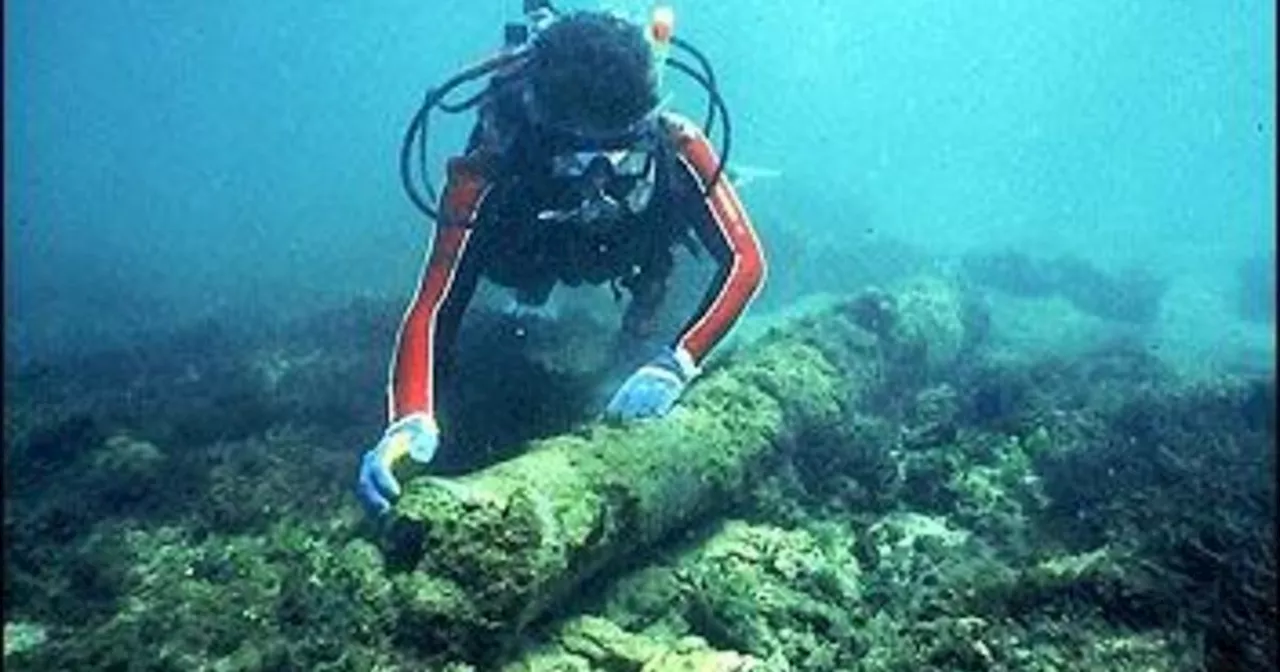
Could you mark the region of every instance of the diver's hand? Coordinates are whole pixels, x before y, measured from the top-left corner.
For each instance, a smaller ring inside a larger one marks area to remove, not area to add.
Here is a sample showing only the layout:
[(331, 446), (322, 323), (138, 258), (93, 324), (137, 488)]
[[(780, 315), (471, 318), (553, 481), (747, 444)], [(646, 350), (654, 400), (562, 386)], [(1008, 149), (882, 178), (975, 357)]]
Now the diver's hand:
[(376, 446), (365, 453), (361, 461), (357, 489), (357, 495), (366, 509), (375, 514), (384, 513), (390, 509), (392, 500), (399, 497), (401, 489), (393, 473), (393, 466), (407, 454), (415, 461), (425, 464), (433, 458), (439, 441), (439, 431), (433, 417), (422, 413), (416, 413), (404, 417), (389, 426)]
[(628, 420), (664, 416), (670, 411), (698, 370), (687, 353), (680, 350), (664, 352), (640, 368), (625, 381), (609, 402), (605, 412), (606, 418)]

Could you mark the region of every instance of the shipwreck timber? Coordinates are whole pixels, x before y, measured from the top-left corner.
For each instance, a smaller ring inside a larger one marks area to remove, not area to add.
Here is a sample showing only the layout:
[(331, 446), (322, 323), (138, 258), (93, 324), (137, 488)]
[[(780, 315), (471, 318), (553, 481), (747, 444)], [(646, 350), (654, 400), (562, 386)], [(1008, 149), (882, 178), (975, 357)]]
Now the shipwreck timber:
[(773, 330), (702, 376), (674, 412), (662, 420), (622, 426), (595, 424), (572, 434), (534, 441), (520, 457), (448, 482), (426, 477), (408, 481), (383, 540), (390, 565), (401, 570), (394, 579), (407, 604), (398, 629), (405, 638), (433, 650), (449, 650), (474, 659), (494, 654), (503, 642), (607, 565), (621, 560), (737, 500), (768, 465), (799, 437), (837, 430), (852, 410), (961, 352), (970, 338), (971, 312), (953, 287), (931, 280), (894, 294), (870, 291)]

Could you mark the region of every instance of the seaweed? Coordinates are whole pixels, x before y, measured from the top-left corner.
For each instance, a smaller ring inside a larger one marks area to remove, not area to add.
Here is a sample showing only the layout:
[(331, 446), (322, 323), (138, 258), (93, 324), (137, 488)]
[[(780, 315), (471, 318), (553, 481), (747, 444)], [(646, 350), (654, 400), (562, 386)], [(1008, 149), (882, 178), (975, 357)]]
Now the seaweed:
[[(6, 377), (5, 662), (15, 669), (359, 669), (804, 670), (1270, 669), (1276, 666), (1274, 378), (1185, 382), (1137, 341), (1115, 340), (1074, 356), (1026, 357), (991, 349), (981, 303), (945, 280), (915, 278), (892, 289), (856, 294), (767, 329), (714, 362), (670, 420), (625, 428), (589, 422), (606, 355), (573, 338), (599, 329), (597, 317), (572, 316), (541, 339), (475, 341), (509, 348), (492, 361), (552, 397), (518, 426), (478, 428), (502, 404), (526, 405), (530, 396), (475, 396), (450, 422), (491, 437), (494, 447), (454, 459), (455, 476), (408, 474), (397, 523), (364, 520), (349, 490), (360, 448), (379, 432), (384, 354), (400, 307), (369, 299), (255, 335), (211, 323), (107, 355), (33, 364)], [(474, 327), (500, 325), (491, 314)]]

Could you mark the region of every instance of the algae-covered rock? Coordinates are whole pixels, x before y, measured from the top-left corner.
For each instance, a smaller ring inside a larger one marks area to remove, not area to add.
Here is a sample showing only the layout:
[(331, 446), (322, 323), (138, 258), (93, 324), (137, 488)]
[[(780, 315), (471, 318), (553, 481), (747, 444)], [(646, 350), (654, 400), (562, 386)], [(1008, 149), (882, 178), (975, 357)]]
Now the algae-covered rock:
[(85, 476), (87, 480), (86, 487), (94, 497), (104, 500), (113, 508), (137, 501), (154, 494), (164, 486), (164, 471), (167, 464), (167, 455), (153, 443), (124, 434), (118, 434), (110, 437), (96, 450), (91, 453)]
[(575, 620), (561, 630), (557, 638), (563, 647), (584, 657), (596, 664), (611, 669), (633, 669), (641, 667), (648, 661), (663, 653), (663, 647), (652, 640), (626, 632), (609, 620), (593, 617), (585, 617)]
[(656, 562), (614, 578), (604, 589), (600, 596), (604, 602), (603, 614), (626, 629), (651, 631), (660, 630), (683, 632), (685, 625), (678, 615), (683, 611), (685, 588), (677, 567), (669, 564)]
[(113, 556), (100, 552), (100, 561), (121, 572), (113, 612), (83, 615), (74, 635), (59, 635), (24, 656), (33, 669), (252, 669), (369, 669), (403, 659), (391, 646), (399, 601), (405, 596), (393, 593), (376, 548), (360, 539), (344, 543), (286, 522), (262, 537), (230, 536), (191, 537), (180, 526), (116, 531), (121, 541)]
[(997, 554), (988, 542), (967, 529), (957, 527), (948, 518), (909, 512), (896, 512), (884, 516), (865, 531), (858, 549), (864, 568), (864, 594), (869, 606), (900, 619), (919, 619), (924, 615), (957, 617), (969, 615), (974, 609), (981, 608), (973, 602), (987, 583), (1007, 579), (1013, 571)]
[[(140, 406), (104, 416), (96, 377), (72, 377), (89, 402), (40, 419), (46, 399), (6, 413), (7, 465), (21, 481), (6, 484), (6, 665), (15, 669), (435, 670), (466, 672), (729, 670), (886, 672), (1104, 670), (1273, 669), (1275, 557), (1269, 522), (1274, 516), (1274, 382), (1178, 392), (1138, 348), (1115, 348), (1084, 360), (1008, 361), (997, 368), (928, 366), (933, 357), (971, 359), (973, 316), (948, 306), (963, 293), (925, 282), (914, 297), (885, 292), (839, 301), (720, 355), (667, 420), (630, 426), (593, 425), (509, 451), (529, 456), (455, 479), (406, 476), (401, 516), (376, 544), (357, 537), (382, 521), (361, 522), (349, 485), (359, 448), (378, 420), (355, 421), (385, 367), (377, 329), (352, 324), (365, 341), (329, 337), (338, 347), (310, 341), (259, 348), (291, 363), (234, 374), (244, 357), (162, 370), (129, 393)], [(535, 365), (578, 385), (601, 353), (573, 361), (579, 344), (534, 350)], [(925, 349), (911, 333), (952, 334), (957, 313), (964, 336)], [(242, 394), (274, 388), (271, 404)]]
[(1050, 557), (1021, 572), (1010, 598), (1011, 606), (1020, 609), (1037, 608), (1043, 612), (1048, 605), (1062, 613), (1069, 613), (1083, 605), (1104, 610), (1106, 614), (1116, 620), (1134, 624), (1151, 625), (1157, 621), (1149, 611), (1157, 606), (1147, 582), (1149, 578), (1137, 558), (1131, 554), (1105, 547), (1084, 553)]
[(783, 659), (799, 670), (848, 670), (860, 648), (854, 616), (860, 604), (859, 565), (847, 547), (822, 543), (807, 531), (778, 529), (731, 521), (707, 541), (682, 571), (689, 590), (685, 617), (693, 630), (721, 648), (742, 651), (766, 660)]
[(965, 452), (971, 459), (967, 467), (948, 475), (946, 486), (954, 499), (954, 515), (958, 523), (994, 539), (1002, 539), (1004, 551), (1021, 552), (1031, 543), (1026, 537), (1031, 526), (1029, 518), (1038, 515), (1048, 504), (1040, 479), (1033, 466), (1033, 459), (1052, 450), (1053, 440), (1042, 426), (1025, 437), (976, 433), (963, 435), (953, 449)]
[(896, 293), (898, 320), (895, 327), (898, 339), (919, 345), (926, 352), (926, 364), (933, 370), (952, 364), (965, 345), (966, 331), (965, 302), (958, 286), (935, 276), (920, 276), (909, 281)]
[(1060, 255), (1053, 258), (1031, 255), (1014, 249), (972, 251), (963, 257), (962, 266), (966, 276), (972, 281), (999, 291), (1022, 297), (1045, 297), (1058, 295), (1073, 303), (1078, 309), (1103, 318), (1144, 324), (1155, 320), (1168, 284), (1166, 279), (1154, 276), (1147, 268), (1130, 268), (1114, 273), (1098, 267), (1089, 260), (1072, 255)]
[(573, 670), (612, 672), (676, 671), (685, 670), (713, 672), (757, 669), (758, 659), (733, 651), (716, 650), (699, 637), (657, 637), (625, 630), (610, 620), (594, 616), (579, 616), (570, 618), (547, 631), (545, 642), (526, 651), (516, 660), (501, 667), (502, 672), (543, 672)]
[(678, 652), (674, 651), (665, 653), (646, 664), (639, 672), (739, 672), (777, 670), (777, 668), (766, 665), (754, 657), (733, 652), (709, 651)]
[(908, 449), (928, 448), (954, 439), (956, 435), (960, 403), (958, 394), (953, 386), (945, 382), (925, 389), (916, 394), (907, 415), (907, 424), (904, 428), (903, 444)]
[(952, 528), (945, 519), (911, 512), (889, 514), (867, 530), (868, 543), (874, 547), (881, 558), (914, 551), (919, 543), (935, 544), (942, 548), (951, 548), (963, 545), (970, 540), (971, 534), (968, 530)]
[(7, 659), (11, 654), (20, 654), (34, 650), (44, 644), (48, 638), (47, 628), (40, 624), (36, 623), (17, 621), (19, 622), (5, 622), (3, 634), (4, 642), (4, 655)]

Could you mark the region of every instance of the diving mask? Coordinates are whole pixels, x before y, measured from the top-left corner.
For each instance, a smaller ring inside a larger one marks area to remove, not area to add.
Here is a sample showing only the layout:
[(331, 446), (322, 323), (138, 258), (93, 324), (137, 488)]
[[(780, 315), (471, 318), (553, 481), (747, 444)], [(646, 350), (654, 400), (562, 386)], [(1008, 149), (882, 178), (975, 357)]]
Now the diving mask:
[(653, 159), (652, 153), (644, 150), (618, 149), (617, 150), (577, 151), (556, 155), (552, 159), (552, 175), (557, 178), (580, 178), (591, 175), (601, 175), (607, 179), (638, 178), (645, 176), (649, 170)]
[(560, 221), (575, 220), (588, 223), (603, 219), (612, 220), (628, 213), (637, 215), (648, 206), (653, 193), (656, 164), (654, 153), (646, 147), (631, 148), (569, 151), (552, 156), (551, 173), (553, 178), (565, 183), (565, 195), (572, 204), (565, 208), (545, 210), (537, 215), (540, 220)]

